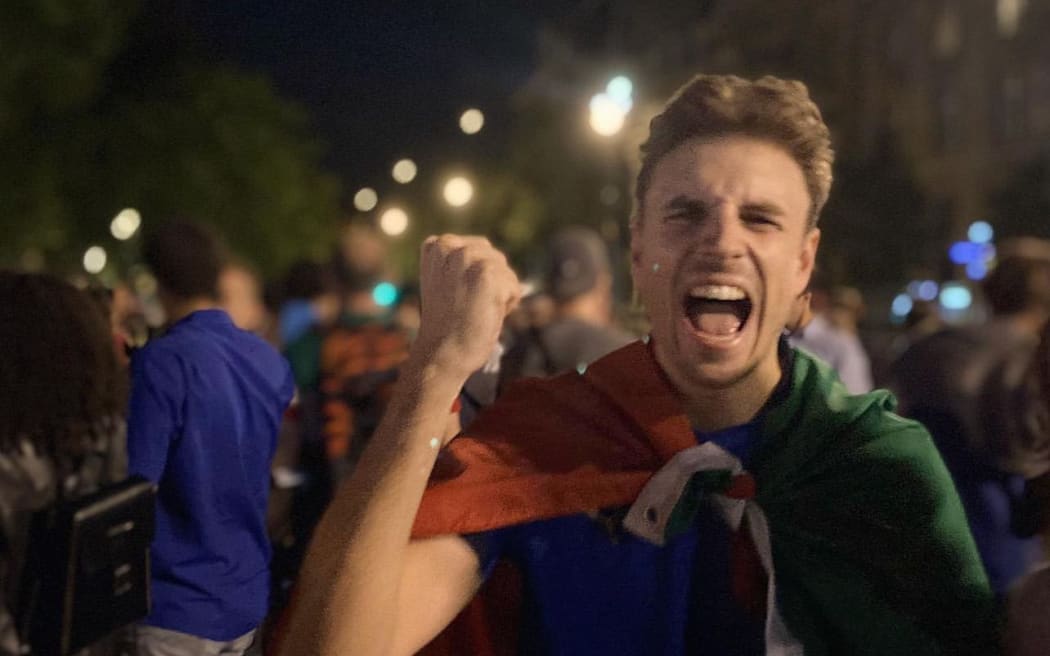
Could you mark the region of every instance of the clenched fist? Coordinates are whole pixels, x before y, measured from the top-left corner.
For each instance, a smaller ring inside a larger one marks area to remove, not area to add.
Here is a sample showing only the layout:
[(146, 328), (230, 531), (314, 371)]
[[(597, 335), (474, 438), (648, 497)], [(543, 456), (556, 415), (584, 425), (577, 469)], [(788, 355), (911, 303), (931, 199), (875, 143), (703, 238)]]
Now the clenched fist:
[(496, 345), (504, 319), (520, 300), (520, 283), (503, 254), (482, 237), (444, 235), (425, 239), (421, 249), (420, 281), (421, 293), (421, 324), (412, 357), (423, 358), (447, 373), (465, 378), (484, 365)]

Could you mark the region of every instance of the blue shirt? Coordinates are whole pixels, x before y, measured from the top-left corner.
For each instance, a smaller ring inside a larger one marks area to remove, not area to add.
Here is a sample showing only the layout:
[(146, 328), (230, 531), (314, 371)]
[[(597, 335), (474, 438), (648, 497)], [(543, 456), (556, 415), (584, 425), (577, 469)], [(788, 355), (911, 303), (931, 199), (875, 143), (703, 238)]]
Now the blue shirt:
[[(764, 618), (747, 614), (733, 599), (730, 577), (730, 530), (714, 509), (702, 510), (694, 527), (659, 548), (625, 532), (616, 520), (614, 528), (587, 515), (575, 515), (514, 526), (466, 537), (480, 557), (485, 577), (500, 558), (508, 558), (523, 571), (525, 587), (520, 654), (572, 654), (757, 656), (764, 653)], [(698, 440), (715, 442), (741, 459), (746, 466), (759, 432), (755, 423), (708, 434), (697, 434)]]
[(132, 387), (128, 424), (129, 471), (158, 482), (156, 531), (152, 549), (152, 610), (145, 623), (217, 641), (229, 641), (259, 626), (268, 607), (270, 546), (265, 522), (270, 480), (270, 468), (281, 418), (295, 390), (289, 366), (276, 350), (254, 335), (236, 328), (225, 311), (204, 309), (176, 323), (165, 336), (152, 341), (132, 359)]

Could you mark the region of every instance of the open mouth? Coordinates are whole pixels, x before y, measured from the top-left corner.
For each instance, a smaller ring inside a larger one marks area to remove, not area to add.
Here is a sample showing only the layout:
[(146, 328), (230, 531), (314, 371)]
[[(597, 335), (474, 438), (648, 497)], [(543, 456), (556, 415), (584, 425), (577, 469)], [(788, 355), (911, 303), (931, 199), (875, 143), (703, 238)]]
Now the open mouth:
[(702, 285), (690, 289), (683, 301), (684, 311), (694, 330), (698, 333), (717, 338), (731, 338), (741, 332), (749, 319), (752, 309), (752, 303), (747, 294), (742, 288), (730, 285)]

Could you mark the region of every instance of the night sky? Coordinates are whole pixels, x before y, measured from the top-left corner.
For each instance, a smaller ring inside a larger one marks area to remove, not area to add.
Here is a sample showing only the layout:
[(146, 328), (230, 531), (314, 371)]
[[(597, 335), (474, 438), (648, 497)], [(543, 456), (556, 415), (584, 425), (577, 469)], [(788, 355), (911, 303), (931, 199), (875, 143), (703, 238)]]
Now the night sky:
[[(420, 165), (420, 180), (437, 166), (498, 155), (508, 128), (510, 95), (528, 78), (534, 64), (537, 29), (559, 3), (517, 3), (509, 0), (439, 3), (423, 1), (402, 2), (233, 0), (218, 2), (204, 0), (156, 1), (146, 6), (158, 19), (179, 24), (199, 55), (211, 61), (231, 63), (246, 71), (263, 73), (272, 80), (281, 95), (308, 108), (314, 134), (328, 145), (324, 164), (340, 177), (348, 194), (364, 185), (376, 186), (381, 192), (392, 187), (389, 169), (399, 157), (413, 157)], [(470, 138), (458, 130), (460, 112), (474, 105), (486, 112), (485, 130)]]

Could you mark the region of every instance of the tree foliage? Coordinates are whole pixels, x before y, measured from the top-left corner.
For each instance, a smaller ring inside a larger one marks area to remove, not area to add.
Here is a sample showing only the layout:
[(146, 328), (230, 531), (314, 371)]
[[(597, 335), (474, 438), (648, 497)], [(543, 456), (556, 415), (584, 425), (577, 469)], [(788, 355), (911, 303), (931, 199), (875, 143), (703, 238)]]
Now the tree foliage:
[(300, 256), (319, 252), (327, 244), (338, 209), (338, 183), (319, 168), (320, 147), (309, 137), (306, 117), (298, 107), (278, 97), (266, 79), (203, 63), (183, 49), (143, 46), (158, 30), (131, 0), (49, 0), (6, 4), (0, 10), (0, 85), (5, 103), (0, 116), (0, 135), (11, 154), (0, 166), (0, 261), (14, 262), (30, 248), (42, 252), (52, 268), (71, 268), (86, 245), (99, 242), (131, 259), (133, 245), (117, 246), (107, 232), (112, 217), (125, 206), (138, 208), (146, 224), (178, 215), (216, 224), (235, 250), (269, 272)]

